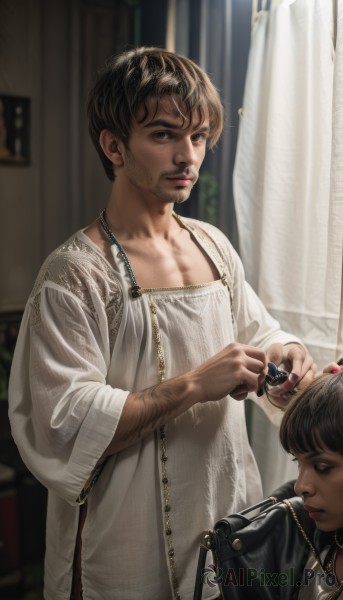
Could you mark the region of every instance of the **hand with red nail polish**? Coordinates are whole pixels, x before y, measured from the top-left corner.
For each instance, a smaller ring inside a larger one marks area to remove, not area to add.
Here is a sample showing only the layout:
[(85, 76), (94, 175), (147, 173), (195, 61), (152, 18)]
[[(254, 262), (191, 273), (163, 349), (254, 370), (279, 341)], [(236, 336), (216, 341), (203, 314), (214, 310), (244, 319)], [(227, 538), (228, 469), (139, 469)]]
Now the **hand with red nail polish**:
[(343, 367), (341, 363), (342, 359), (336, 363), (337, 362), (333, 362), (329, 363), (323, 368), (323, 373), (330, 373), (335, 374), (343, 370)]

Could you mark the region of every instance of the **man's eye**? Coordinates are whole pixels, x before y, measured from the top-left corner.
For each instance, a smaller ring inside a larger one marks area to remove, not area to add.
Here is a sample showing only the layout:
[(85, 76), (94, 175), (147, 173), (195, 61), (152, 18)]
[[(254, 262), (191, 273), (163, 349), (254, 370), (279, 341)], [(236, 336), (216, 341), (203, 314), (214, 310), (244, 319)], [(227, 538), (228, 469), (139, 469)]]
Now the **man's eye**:
[(198, 134), (194, 134), (192, 137), (193, 142), (199, 142), (206, 141), (207, 137), (204, 133), (196, 133)]
[(154, 132), (153, 137), (154, 135), (154, 138), (159, 140), (170, 139), (171, 135), (170, 132), (166, 131), (156, 131), (158, 132)]

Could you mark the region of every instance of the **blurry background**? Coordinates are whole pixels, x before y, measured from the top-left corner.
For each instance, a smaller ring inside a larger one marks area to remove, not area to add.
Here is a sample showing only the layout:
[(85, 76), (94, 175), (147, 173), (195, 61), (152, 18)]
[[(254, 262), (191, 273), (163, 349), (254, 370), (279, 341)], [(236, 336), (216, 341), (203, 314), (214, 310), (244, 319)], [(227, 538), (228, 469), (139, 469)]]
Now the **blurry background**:
[[(7, 382), (21, 315), (39, 268), (46, 256), (72, 233), (92, 221), (105, 205), (111, 188), (88, 135), (85, 110), (88, 91), (98, 68), (114, 53), (136, 45), (158, 45), (185, 54), (204, 67), (222, 95), (226, 116), (225, 130), (217, 148), (208, 153), (191, 200), (177, 210), (184, 215), (210, 221), (224, 231), (242, 257), (248, 280), (280, 323), (306, 342), (320, 368), (343, 353), (342, 314), (343, 179), (343, 71), (342, 54), (343, 0), (0, 0), (0, 599), (41, 600), (46, 492), (23, 466), (11, 438), (7, 415)], [(266, 493), (295, 475), (293, 466), (278, 446), (278, 427), (268, 421), (261, 410), (247, 400), (248, 429)]]
[[(206, 67), (222, 94), (227, 111), (225, 136), (219, 146), (206, 160), (203, 170), (203, 182), (194, 192), (192, 200), (184, 208), (185, 213), (218, 223), (237, 241), (231, 183), (235, 143), (237, 139), (238, 109), (241, 103), (250, 41), (251, 0), (168, 0), (0, 0), (0, 353), (0, 511), (0, 597), (40, 600), (43, 562), (46, 492), (24, 467), (12, 442), (7, 416), (7, 384), (12, 355), (22, 312), (38, 270), (45, 257), (77, 229), (92, 221), (106, 204), (110, 187), (88, 135), (85, 110), (87, 94), (97, 70), (109, 56), (127, 47), (139, 45), (157, 45), (182, 52)], [(220, 193), (225, 200), (220, 209)]]
[[(30, 117), (29, 130), (30, 164), (26, 166), (0, 165), (0, 197), (1, 201), (0, 254), (0, 309), (23, 308), (38, 269), (46, 255), (75, 230), (94, 219), (106, 202), (109, 192), (109, 184), (104, 177), (102, 167), (89, 139), (85, 116), (86, 97), (96, 71), (111, 54), (133, 45), (158, 45), (176, 49), (208, 67), (209, 73), (223, 94), (227, 109), (226, 135), (222, 143), (225, 148), (225, 171), (229, 174), (234, 153), (230, 147), (237, 134), (238, 108), (241, 102), (250, 36), (251, 6), (250, 0), (122, 0), (0, 0), (0, 94), (27, 97), (30, 101)], [(211, 210), (215, 218), (218, 187), (221, 183), (208, 177), (206, 193), (210, 198)], [(218, 216), (228, 229), (234, 229), (230, 214), (233, 200), (227, 197), (225, 214)], [(199, 200), (195, 198), (186, 208), (195, 214), (200, 210)], [(226, 184), (225, 194), (230, 194), (230, 185)], [(210, 209), (202, 206), (201, 211), (206, 214)]]

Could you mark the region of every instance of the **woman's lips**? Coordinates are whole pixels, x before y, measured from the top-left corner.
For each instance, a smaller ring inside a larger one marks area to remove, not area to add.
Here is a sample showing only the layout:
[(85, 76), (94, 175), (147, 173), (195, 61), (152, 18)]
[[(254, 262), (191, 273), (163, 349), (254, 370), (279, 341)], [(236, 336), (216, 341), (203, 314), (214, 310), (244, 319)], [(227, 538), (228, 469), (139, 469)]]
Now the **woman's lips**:
[(308, 513), (310, 518), (315, 519), (313, 520), (318, 520), (318, 518), (320, 518), (324, 511), (320, 509), (311, 506), (305, 505), (304, 506), (305, 509)]

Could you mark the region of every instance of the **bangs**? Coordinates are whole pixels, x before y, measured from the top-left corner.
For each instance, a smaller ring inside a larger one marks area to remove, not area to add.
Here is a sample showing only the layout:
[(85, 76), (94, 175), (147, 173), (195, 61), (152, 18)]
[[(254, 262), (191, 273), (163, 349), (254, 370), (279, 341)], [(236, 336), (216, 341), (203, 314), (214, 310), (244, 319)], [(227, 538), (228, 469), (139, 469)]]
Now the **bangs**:
[[(181, 119), (180, 129), (187, 128), (193, 126), (197, 128), (201, 126), (209, 116), (207, 105), (203, 98), (200, 98), (198, 102), (185, 101), (180, 95), (165, 94), (165, 96), (171, 98), (173, 105)], [(147, 103), (147, 100), (141, 105), (139, 110), (135, 117), (138, 123), (148, 122), (154, 119), (158, 111), (160, 103), (164, 96), (160, 97), (154, 97), (154, 107), (151, 113), (151, 102)], [(151, 101), (151, 96), (148, 96), (148, 100)]]
[[(317, 452), (320, 450), (324, 451), (328, 447), (317, 428), (313, 427), (305, 431), (302, 427), (297, 431), (294, 429), (286, 429), (283, 437), (281, 440), (282, 445), (286, 451), (294, 456), (296, 455)], [(281, 430), (280, 432), (280, 438), (281, 436)]]
[(215, 145), (219, 138), (223, 125), (223, 107), (218, 92), (206, 74), (193, 62), (180, 56), (168, 53), (153, 52), (153, 55), (137, 54), (134, 61), (134, 67), (128, 74), (131, 79), (127, 78), (124, 87), (132, 86), (133, 79), (135, 83), (135, 89), (131, 91), (131, 105), (132, 115), (137, 116), (138, 109), (143, 108), (143, 114), (140, 121), (144, 121), (148, 116), (147, 100), (153, 96), (156, 100), (156, 111), (161, 100), (164, 96), (171, 96), (183, 120), (183, 124), (192, 125), (195, 119), (199, 119), (201, 124), (208, 117), (211, 139), (208, 147)]
[(290, 455), (329, 450), (343, 454), (343, 371), (336, 375), (326, 374), (319, 377), (295, 396), (285, 413), (280, 426), (280, 440), (283, 447)]

